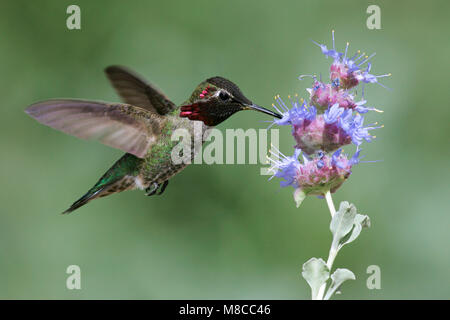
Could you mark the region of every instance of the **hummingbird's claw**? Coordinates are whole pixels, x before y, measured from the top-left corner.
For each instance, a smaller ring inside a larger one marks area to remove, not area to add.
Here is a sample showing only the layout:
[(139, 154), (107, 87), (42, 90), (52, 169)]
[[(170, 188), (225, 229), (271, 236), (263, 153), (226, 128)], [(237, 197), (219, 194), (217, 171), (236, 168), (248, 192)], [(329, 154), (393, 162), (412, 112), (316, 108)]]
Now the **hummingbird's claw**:
[(158, 185), (155, 181), (154, 183), (152, 183), (149, 187), (145, 189), (146, 193), (147, 196), (151, 196), (155, 194), (156, 194), (157, 190), (158, 190), (159, 184)]
[(161, 195), (165, 190), (169, 182), (167, 179), (165, 182), (164, 180), (164, 182), (158, 193), (158, 195)]
[[(147, 196), (151, 196), (157, 194), (157, 195), (161, 195), (165, 190), (167, 186), (169, 181), (167, 180), (162, 183), (164, 184), (159, 184), (155, 182), (151, 184), (148, 188), (145, 189), (146, 193)], [(158, 190), (159, 188), (159, 192)]]

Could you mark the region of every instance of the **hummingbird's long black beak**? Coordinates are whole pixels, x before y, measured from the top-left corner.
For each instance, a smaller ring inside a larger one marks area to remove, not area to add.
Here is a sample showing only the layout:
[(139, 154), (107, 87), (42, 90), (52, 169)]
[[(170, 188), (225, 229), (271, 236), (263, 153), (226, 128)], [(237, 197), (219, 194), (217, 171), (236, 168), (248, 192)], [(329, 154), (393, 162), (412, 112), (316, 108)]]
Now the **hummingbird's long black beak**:
[(250, 104), (252, 105), (247, 105), (242, 109), (245, 110), (255, 110), (272, 116), (280, 119), (283, 117), (281, 115), (277, 113), (262, 107), (255, 104)]

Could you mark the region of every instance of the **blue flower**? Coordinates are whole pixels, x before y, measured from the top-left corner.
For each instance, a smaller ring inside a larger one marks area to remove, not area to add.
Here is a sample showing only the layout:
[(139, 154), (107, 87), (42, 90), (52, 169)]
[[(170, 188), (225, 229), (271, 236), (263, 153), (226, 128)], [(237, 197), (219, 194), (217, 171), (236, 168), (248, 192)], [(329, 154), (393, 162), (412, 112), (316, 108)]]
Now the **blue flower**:
[(333, 29), (332, 34), (333, 49), (328, 49), (326, 45), (317, 43), (316, 41), (312, 40), (312, 42), (319, 46), (323, 54), (328, 57), (332, 57), (333, 59), (338, 60), (342, 55), (342, 53), (338, 52), (335, 48), (334, 31)]
[[(391, 75), (374, 75), (370, 73), (372, 65), (369, 61), (375, 54), (367, 56), (359, 51), (351, 57), (347, 57), (349, 44), (347, 43), (344, 53), (336, 50), (333, 30), (332, 35), (333, 45), (331, 49), (324, 45), (313, 41), (321, 50), (324, 56), (334, 58), (330, 70), (330, 82), (319, 80), (313, 75), (308, 75), (314, 79), (313, 85), (309, 90), (309, 106), (303, 100), (289, 98), (289, 108), (279, 96), (275, 97), (276, 103), (272, 106), (282, 115), (282, 119), (274, 119), (272, 124), (292, 126), (292, 134), (296, 142), (294, 155), (286, 156), (274, 148), (270, 150), (273, 176), (280, 179), (280, 187), (292, 186), (295, 190), (294, 199), (297, 205), (308, 195), (313, 195), (322, 197), (329, 192), (333, 193), (348, 179), (352, 172), (352, 167), (359, 163), (376, 161), (361, 161), (360, 154), (360, 145), (364, 142), (371, 142), (375, 137), (368, 132), (384, 126), (364, 125), (364, 114), (371, 110), (383, 112), (372, 107), (367, 106), (364, 97), (364, 87), (366, 83), (379, 83), (377, 79)], [(356, 144), (356, 151), (351, 158), (342, 152), (342, 147), (350, 144)], [(350, 89), (355, 87), (362, 83), (361, 100), (356, 103), (354, 93)], [(300, 80), (307, 76), (299, 76)]]
[(363, 122), (364, 124), (364, 117), (358, 114), (357, 115), (345, 118), (341, 118), (339, 122), (340, 127), (352, 138), (352, 142), (358, 147), (363, 141), (372, 142), (373, 137), (370, 133), (369, 135), (369, 130), (378, 129), (384, 126), (373, 127), (373, 126), (364, 127)]
[(275, 109), (283, 115), (281, 119), (274, 119), (272, 124), (283, 125), (288, 125), (292, 126), (292, 134), (297, 142), (296, 148), (301, 149), (309, 156), (319, 150), (330, 152), (350, 143), (352, 143), (358, 146), (364, 141), (370, 142), (373, 138), (369, 133), (370, 130), (375, 129), (380, 127), (363, 127), (364, 118), (359, 114), (353, 116), (353, 110), (341, 107), (336, 103), (326, 109), (324, 113), (318, 115), (315, 106), (306, 107), (306, 103), (289, 99), (293, 108), (289, 109), (281, 98), (277, 95), (276, 100), (278, 107), (274, 106)]
[(342, 152), (342, 149), (337, 149), (332, 155), (332, 159), (331, 161), (332, 165), (336, 166), (342, 169), (343, 167), (344, 169), (345, 165), (341, 160), (340, 162), (340, 156)]
[[(349, 111), (348, 109), (341, 108), (339, 107), (339, 103), (336, 103), (330, 107), (325, 111), (324, 115), (324, 119), (327, 124), (330, 124), (335, 122), (342, 116), (344, 112)], [(351, 110), (350, 113), (351, 115)]]
[(339, 149), (332, 154), (331, 163), (332, 165), (344, 170), (350, 168), (354, 165), (359, 163), (360, 162), (359, 155), (361, 150), (357, 148), (357, 150), (350, 160), (347, 159), (347, 156), (342, 154), (342, 149)]
[(272, 163), (271, 169), (274, 173), (270, 180), (273, 176), (284, 180), (279, 183), (281, 187), (291, 186), (295, 189), (294, 196), (300, 192), (305, 196), (310, 195), (316, 195), (321, 196), (329, 191), (333, 193), (339, 188), (350, 175), (352, 166), (358, 163), (359, 150), (356, 152), (350, 160), (347, 155), (342, 153), (342, 149), (339, 149), (330, 156), (323, 152), (318, 152), (316, 156), (312, 158), (303, 155), (303, 161), (299, 161), (298, 157), (302, 151), (296, 150), (292, 157), (287, 157), (276, 150), (275, 152), (271, 151), (272, 155), (270, 159)]
[(357, 150), (350, 160), (350, 165), (352, 166), (356, 164), (360, 163), (359, 155), (361, 151), (361, 149), (357, 149)]
[(382, 86), (382, 87), (387, 88), (386, 86), (378, 82), (378, 78), (387, 77), (391, 75), (390, 73), (386, 74), (380, 75), (375, 76), (375, 75), (369, 73), (369, 72), (371, 68), (371, 63), (368, 63), (366, 70), (359, 74), (359, 76), (358, 76), (360, 80), (361, 81), (365, 83), (377, 83)]
[(296, 187), (296, 176), (300, 166), (301, 165), (298, 159), (301, 153), (301, 150), (295, 149), (293, 156), (288, 157), (283, 154), (279, 150), (272, 146), (273, 149), (270, 150), (272, 156), (270, 159), (272, 163), (272, 167), (269, 169), (275, 173), (270, 179), (274, 177), (284, 179), (284, 181), (280, 181), (280, 187), (286, 187), (291, 185)]
[(307, 107), (305, 101), (301, 102), (297, 99), (293, 100), (289, 97), (292, 108), (289, 109), (284, 102), (280, 97), (281, 96), (276, 96), (275, 99), (278, 106), (274, 105), (272, 106), (282, 115), (282, 119), (274, 119), (273, 123), (279, 125), (293, 125), (297, 124), (302, 121), (307, 120), (311, 120), (315, 119), (317, 112), (314, 106)]
[(341, 128), (347, 135), (351, 137), (352, 143), (358, 146), (364, 141), (370, 142), (372, 140), (373, 136), (369, 134), (369, 130), (377, 129), (383, 126), (375, 127), (363, 127), (364, 117), (358, 114), (353, 117), (351, 110), (342, 108), (338, 104), (334, 104), (334, 105), (327, 109), (323, 116), (326, 123), (328, 124), (332, 124), (337, 122), (339, 128)]
[[(358, 50), (352, 57), (347, 57), (349, 43), (347, 43), (344, 52), (338, 52), (335, 47), (334, 30), (332, 33), (333, 49), (328, 49), (326, 45), (320, 44), (314, 41), (313, 42), (319, 46), (323, 54), (327, 57), (332, 57), (334, 61), (330, 69), (330, 76), (333, 87), (340, 87), (344, 89), (348, 89), (357, 86), (359, 82), (368, 83), (377, 83), (384, 87), (385, 86), (378, 82), (378, 78), (390, 76), (391, 74), (376, 75), (370, 74), (371, 65), (368, 61), (376, 55), (374, 53), (368, 56)], [(368, 67), (364, 70), (361, 69), (366, 62)]]

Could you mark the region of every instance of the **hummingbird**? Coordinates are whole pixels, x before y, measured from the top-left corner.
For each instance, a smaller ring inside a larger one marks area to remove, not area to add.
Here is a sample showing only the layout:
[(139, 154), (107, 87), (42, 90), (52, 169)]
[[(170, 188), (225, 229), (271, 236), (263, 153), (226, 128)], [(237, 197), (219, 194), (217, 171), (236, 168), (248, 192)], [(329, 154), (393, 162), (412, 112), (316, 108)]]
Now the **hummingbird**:
[[(255, 110), (277, 118), (282, 118), (279, 114), (252, 103), (233, 82), (218, 76), (209, 78), (201, 82), (186, 101), (178, 106), (171, 101), (156, 87), (131, 70), (121, 66), (110, 66), (105, 69), (106, 76), (124, 103), (118, 103), (73, 99), (52, 99), (32, 104), (24, 111), (40, 123), (82, 139), (96, 139), (106, 145), (126, 152), (83, 196), (72, 204), (63, 214), (69, 213), (79, 208), (92, 200), (123, 191), (137, 189), (145, 190), (147, 196), (164, 193), (170, 179), (186, 167), (188, 163), (174, 163), (171, 158), (172, 150), (178, 142), (171, 139), (171, 135), (174, 130), (182, 128), (194, 135), (194, 123), (199, 122), (201, 126), (203, 144), (206, 139), (208, 130), (219, 124), (237, 112), (244, 110)], [(195, 155), (196, 151), (192, 143), (191, 160)]]

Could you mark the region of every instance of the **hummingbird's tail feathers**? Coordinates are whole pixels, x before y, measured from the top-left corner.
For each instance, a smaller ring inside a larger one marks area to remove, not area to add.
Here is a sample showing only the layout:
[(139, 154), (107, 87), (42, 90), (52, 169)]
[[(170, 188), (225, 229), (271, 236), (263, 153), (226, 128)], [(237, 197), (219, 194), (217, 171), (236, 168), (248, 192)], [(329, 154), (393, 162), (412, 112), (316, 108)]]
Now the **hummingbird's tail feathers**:
[(93, 199), (97, 198), (97, 195), (104, 189), (102, 188), (98, 189), (100, 190), (92, 191), (96, 188), (95, 187), (91, 189), (84, 195), (79, 199), (72, 204), (69, 208), (62, 213), (62, 214), (66, 214), (70, 213), (75, 210), (86, 204)]
[(127, 175), (119, 179), (106, 184), (101, 183), (102, 179), (84, 195), (79, 199), (72, 204), (63, 214), (69, 213), (77, 209), (86, 204), (92, 200), (127, 190), (132, 190), (137, 188), (135, 181), (136, 177)]
[(98, 181), (88, 192), (70, 206), (63, 214), (69, 213), (79, 208), (92, 200), (127, 190), (131, 190), (142, 187), (139, 185), (140, 179), (136, 176), (141, 162), (142, 160), (131, 154), (127, 153), (118, 160), (114, 164)]

